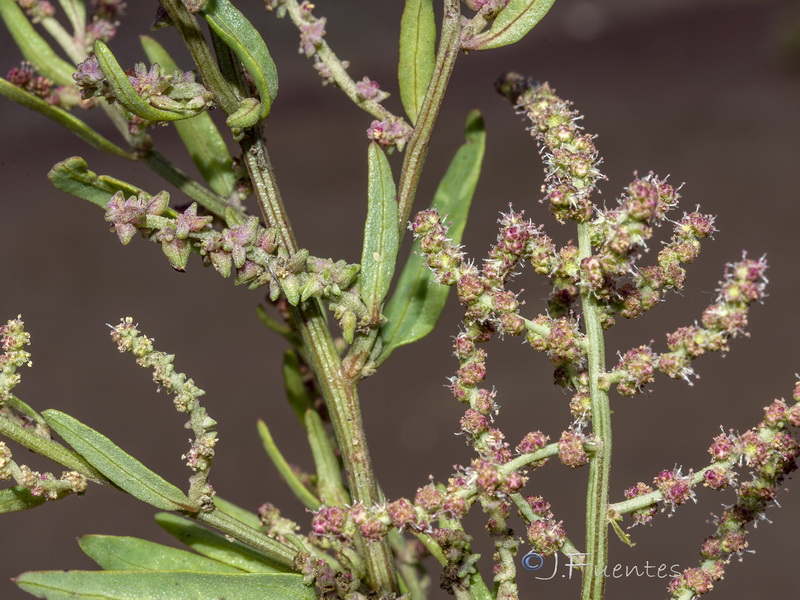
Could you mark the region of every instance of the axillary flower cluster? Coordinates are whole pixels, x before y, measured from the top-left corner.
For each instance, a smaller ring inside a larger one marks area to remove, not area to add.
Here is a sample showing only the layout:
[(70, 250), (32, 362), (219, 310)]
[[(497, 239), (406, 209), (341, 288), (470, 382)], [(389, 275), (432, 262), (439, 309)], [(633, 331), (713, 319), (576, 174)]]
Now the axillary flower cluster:
[[(467, 406), (460, 429), (478, 455), (469, 466), (454, 474), (446, 485), (430, 484), (420, 488), (413, 502), (404, 498), (379, 506), (323, 507), (314, 515), (313, 535), (351, 541), (357, 531), (369, 540), (384, 535), (393, 528), (413, 530), (433, 553), (448, 562), (442, 587), (453, 590), (470, 577), (469, 539), (457, 523), (477, 500), (489, 517), (487, 528), (495, 542), (495, 575), (499, 599), (516, 597), (514, 559), (521, 541), (506, 523), (515, 504), (526, 523), (528, 541), (536, 553), (547, 555), (574, 549), (562, 522), (555, 519), (549, 502), (539, 495), (522, 498), (519, 492), (532, 472), (556, 454), (565, 465), (575, 468), (610, 457), (610, 434), (597, 421), (608, 418), (608, 392), (613, 385), (623, 397), (642, 393), (658, 372), (691, 383), (694, 359), (708, 352), (727, 350), (730, 339), (745, 332), (749, 305), (764, 298), (766, 261), (747, 258), (727, 265), (714, 302), (705, 309), (699, 321), (666, 335), (666, 351), (658, 352), (646, 344), (621, 353), (616, 367), (593, 369), (604, 346), (590, 335), (592, 318), (600, 332), (613, 326), (618, 315), (630, 320), (657, 306), (666, 290), (682, 290), (686, 265), (698, 256), (701, 240), (714, 233), (713, 217), (695, 210), (670, 219), (680, 197), (674, 186), (652, 173), (634, 177), (614, 208), (599, 207), (590, 198), (602, 176), (594, 139), (578, 126), (579, 115), (549, 87), (510, 73), (498, 82), (498, 88), (528, 120), (546, 166), (544, 198), (557, 222), (576, 221), (580, 244), (558, 247), (541, 229), (512, 208), (500, 217), (497, 241), (480, 267), (468, 259), (463, 249), (449, 240), (444, 218), (433, 209), (417, 213), (410, 226), (424, 259), (440, 284), (454, 286), (464, 310), (462, 329), (455, 339), (454, 350), (460, 365), (449, 386), (455, 398)], [(702, 544), (700, 568), (689, 569), (671, 582), (669, 590), (675, 598), (690, 598), (708, 591), (722, 576), (724, 564), (747, 548), (744, 526), (763, 516), (782, 479), (792, 470), (800, 449), (787, 428), (800, 425), (800, 403), (790, 408), (780, 399), (767, 408), (764, 422), (743, 434), (722, 434), (711, 448), (713, 463), (684, 477), (678, 469), (664, 470), (653, 479), (653, 487), (642, 482), (625, 491), (625, 501), (609, 504), (607, 487), (599, 492), (606, 511), (599, 516), (603, 530), (629, 512), (635, 525), (650, 522), (660, 504), (670, 509), (695, 497), (692, 487), (702, 484), (717, 490), (735, 486), (738, 501), (717, 518), (717, 531)], [(573, 392), (569, 406), (572, 422), (555, 443), (539, 430), (527, 434), (513, 449), (493, 423), (498, 410), (495, 391), (481, 386), (487, 374), (485, 343), (497, 335), (523, 337), (531, 347), (548, 355), (555, 368), (555, 383)], [(518, 294), (507, 286), (524, 263), (550, 280), (553, 289), (546, 313), (525, 317)], [(656, 228), (667, 223), (673, 232), (650, 265), (641, 264)], [(745, 463), (753, 479), (737, 484), (735, 468)], [(451, 541), (455, 531), (460, 542), (455, 553)], [(794, 398), (800, 400), (800, 384)]]

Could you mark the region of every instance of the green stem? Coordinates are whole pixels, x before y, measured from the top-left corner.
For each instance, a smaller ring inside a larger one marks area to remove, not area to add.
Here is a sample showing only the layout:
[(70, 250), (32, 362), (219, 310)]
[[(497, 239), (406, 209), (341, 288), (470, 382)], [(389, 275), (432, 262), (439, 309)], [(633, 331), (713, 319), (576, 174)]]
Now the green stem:
[[(410, 562), (406, 559), (407, 553), (407, 546), (405, 538), (395, 529), (391, 529), (388, 535), (389, 542), (395, 554), (399, 558), (397, 566), (399, 573), (401, 585), (401, 590), (403, 593), (410, 592), (412, 598), (424, 599), (426, 597), (424, 585), (421, 576), (421, 572), (417, 565)], [(406, 592), (402, 590), (403, 586), (407, 587)]]
[(431, 135), (460, 48), (461, 23), (460, 0), (445, 0), (443, 21), (439, 46), (432, 78), (422, 104), (412, 136), (407, 145), (398, 188), (398, 226), (402, 237), (409, 218), (428, 148)]
[[(378, 500), (377, 487), (369, 454), (354, 381), (345, 378), (341, 372), (341, 363), (319, 302), (314, 300), (292, 308), (331, 416), (348, 475), (353, 501), (372, 507)], [(281, 246), (291, 255), (295, 253), (298, 247), (276, 183), (264, 140), (257, 128), (246, 132), (241, 141), (245, 162), (259, 203), (268, 226), (278, 228)], [(212, 91), (226, 114), (234, 112), (238, 105), (230, 80), (223, 75), (213, 57), (194, 16), (190, 14), (179, 0), (162, 0), (162, 4), (180, 32), (196, 63), (206, 86)], [(372, 587), (383, 594), (397, 592), (399, 588), (392, 555), (387, 540), (365, 542), (367, 566)]]
[[(588, 344), (589, 387), (591, 402), (593, 434), (598, 441), (599, 449), (590, 459), (586, 515), (586, 569), (583, 575), (581, 600), (603, 600), (606, 578), (601, 575), (608, 562), (608, 493), (612, 444), (609, 400), (606, 392), (598, 382), (605, 369), (605, 352), (600, 310), (595, 296), (587, 289), (581, 291), (582, 309)], [(578, 223), (579, 260), (590, 256), (592, 252), (588, 224)]]
[(209, 513), (199, 512), (195, 514), (187, 515), (243, 542), (258, 550), (263, 552), (280, 564), (293, 569), (296, 550), (279, 542), (260, 531), (249, 526), (219, 510), (215, 510)]
[(37, 435), (30, 431), (5, 418), (0, 417), (0, 434), (16, 442), (32, 451), (48, 458), (68, 468), (78, 472), (95, 482), (107, 485), (111, 485), (107, 478), (98, 471), (75, 452), (66, 448), (54, 440)]
[(71, 36), (55, 18), (48, 17), (41, 20), (41, 24), (61, 47), (75, 65), (86, 59), (86, 54), (79, 44), (76, 39)]
[[(303, 303), (295, 308), (297, 320), (304, 343), (307, 349), (332, 421), (347, 473), (353, 502), (371, 506), (378, 502), (378, 492), (366, 439), (355, 382), (346, 378), (341, 371), (341, 363), (323, 315), (319, 302), (315, 300)], [(382, 593), (397, 591), (397, 579), (393, 558), (385, 537), (382, 541), (364, 541), (367, 567), (373, 587)]]
[(224, 218), (225, 210), (228, 206), (224, 199), (199, 183), (191, 179), (164, 156), (155, 150), (150, 150), (142, 156), (140, 160), (162, 177), (217, 217)]
[[(664, 494), (659, 489), (652, 492), (631, 498), (626, 500), (608, 505), (609, 513), (621, 515), (650, 506), (664, 500)], [(728, 469), (737, 461), (731, 459), (715, 462), (692, 474), (690, 481), (691, 486), (695, 486), (703, 482), (705, 478), (705, 473), (713, 468)]]
[[(379, 102), (362, 98), (358, 95), (356, 83), (347, 72), (345, 67), (323, 38), (317, 48), (315, 54), (328, 69), (335, 84), (358, 106), (377, 119), (385, 120), (395, 116)], [(300, 5), (296, 0), (287, 0), (282, 3), (295, 26), (300, 27), (304, 22), (301, 12)]]
[(204, 37), (196, 18), (188, 11), (180, 0), (159, 0), (180, 33), (200, 73), (203, 83), (213, 92), (219, 106), (228, 115), (236, 111), (239, 102), (235, 95), (233, 90), (221, 72), (213, 55)]

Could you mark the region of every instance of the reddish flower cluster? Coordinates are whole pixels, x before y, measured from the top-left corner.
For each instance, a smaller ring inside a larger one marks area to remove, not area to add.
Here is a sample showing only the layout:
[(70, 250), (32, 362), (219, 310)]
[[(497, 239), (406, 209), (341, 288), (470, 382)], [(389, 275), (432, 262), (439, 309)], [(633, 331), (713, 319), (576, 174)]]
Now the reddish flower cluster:
[(531, 134), (537, 141), (546, 164), (545, 199), (549, 204), (552, 213), (560, 223), (570, 219), (585, 223), (593, 216), (594, 207), (590, 198), (598, 180), (604, 177), (598, 169), (600, 160), (591, 135), (583, 134), (576, 121), (581, 117), (570, 109), (570, 104), (557, 96), (547, 83), (539, 84), (515, 74), (508, 74), (498, 82), (498, 90), (516, 105), (519, 113), (525, 115), (532, 123)]

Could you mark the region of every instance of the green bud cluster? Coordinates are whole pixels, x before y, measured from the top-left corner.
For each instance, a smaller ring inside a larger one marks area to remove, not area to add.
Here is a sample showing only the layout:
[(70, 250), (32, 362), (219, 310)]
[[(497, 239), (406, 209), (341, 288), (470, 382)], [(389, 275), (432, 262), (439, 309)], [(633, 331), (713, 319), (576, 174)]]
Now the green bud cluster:
[(181, 456), (195, 473), (191, 479), (189, 498), (200, 501), (210, 509), (214, 506), (211, 501), (213, 490), (207, 481), (217, 442), (216, 423), (199, 403), (199, 398), (206, 393), (196, 386), (193, 380), (182, 373), (176, 372), (173, 365), (174, 356), (154, 349), (153, 340), (141, 334), (129, 316), (121, 320), (120, 324), (112, 328), (111, 338), (115, 341), (120, 352), (127, 352), (135, 356), (138, 366), (153, 369), (153, 379), (159, 390), (164, 389), (169, 393), (174, 395), (174, 404), (178, 412), (189, 414), (191, 427), (195, 436), (187, 453)]
[(328, 300), (335, 317), (340, 322), (346, 338), (351, 339), (356, 328), (368, 328), (369, 315), (358, 288), (359, 265), (310, 256), (308, 250), (302, 249), (291, 255), (278, 243), (278, 230), (262, 228), (255, 216), (247, 217), (230, 208), (225, 212), (226, 227), (219, 231), (212, 228), (213, 216), (198, 216), (198, 207), (194, 202), (181, 214), (168, 209), (169, 194), (163, 191), (151, 197), (143, 193), (126, 198), (122, 192), (117, 192), (109, 202), (105, 217), (123, 244), (128, 244), (137, 230), (144, 237), (160, 244), (172, 267), (184, 271), (192, 250), (201, 255), (206, 265), (210, 265), (225, 278), (235, 271), (235, 285), (246, 284), (250, 290), (269, 285), (269, 298), (275, 301), (283, 294), (291, 305), (295, 306), (312, 298)]
[(18, 465), (12, 458), (12, 453), (6, 444), (0, 440), (0, 480), (13, 479), (17, 485), (29, 491), (32, 496), (43, 497), (48, 500), (58, 500), (71, 493), (81, 494), (86, 490), (87, 481), (85, 476), (75, 471), (64, 471), (60, 478), (49, 472), (41, 472), (33, 470), (26, 465)]
[(0, 356), (0, 407), (6, 404), (12, 389), (17, 386), (22, 376), (16, 371), (23, 366), (32, 366), (29, 353), (24, 349), (30, 342), (30, 334), (24, 330), (24, 324), (20, 316), (15, 319), (10, 320), (4, 325), (0, 327), (0, 343), (2, 343), (2, 352)]

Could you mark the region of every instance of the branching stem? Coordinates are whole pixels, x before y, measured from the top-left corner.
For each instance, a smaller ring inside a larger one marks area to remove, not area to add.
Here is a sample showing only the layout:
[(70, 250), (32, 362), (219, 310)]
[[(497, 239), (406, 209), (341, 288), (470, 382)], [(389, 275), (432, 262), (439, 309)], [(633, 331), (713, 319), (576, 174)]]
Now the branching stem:
[[(582, 310), (588, 344), (588, 363), (593, 433), (600, 449), (590, 459), (586, 511), (586, 568), (583, 575), (581, 600), (603, 600), (605, 588), (605, 579), (602, 574), (608, 560), (608, 491), (612, 445), (610, 411), (608, 393), (599, 386), (599, 379), (605, 371), (605, 352), (600, 310), (596, 299), (590, 290), (585, 289), (581, 291)], [(588, 223), (578, 223), (579, 259), (588, 258), (592, 253)]]
[(440, 41), (432, 78), (420, 109), (414, 132), (407, 145), (398, 188), (398, 225), (402, 236), (409, 218), (427, 152), (430, 139), (460, 47), (461, 21), (460, 0), (445, 0), (443, 21)]

